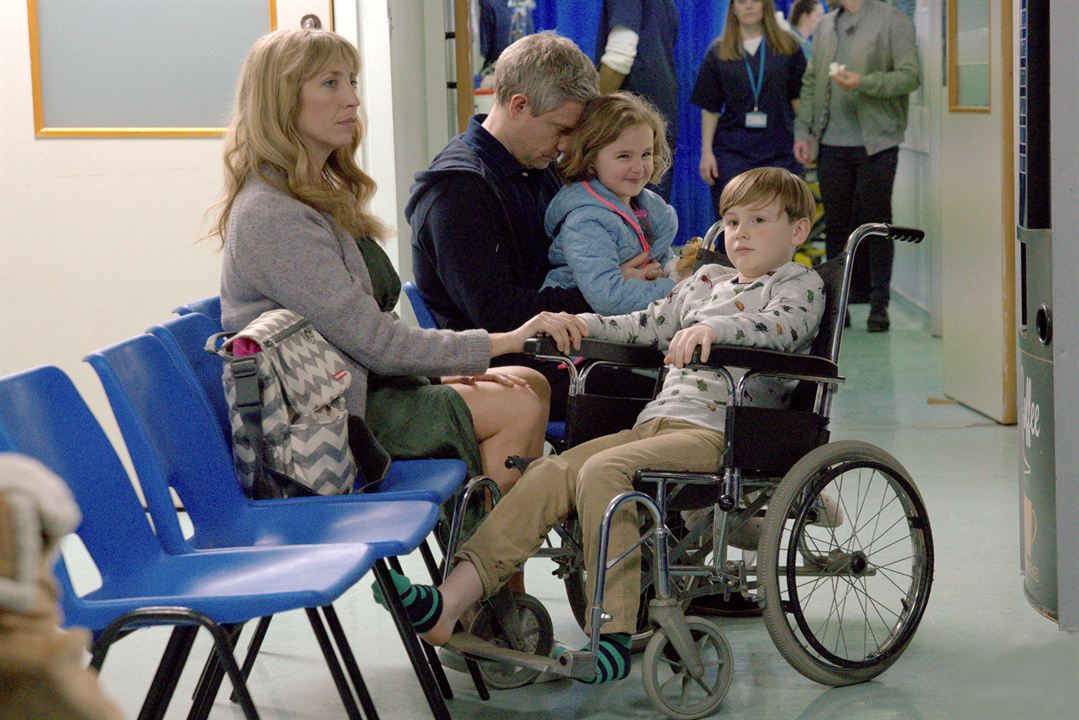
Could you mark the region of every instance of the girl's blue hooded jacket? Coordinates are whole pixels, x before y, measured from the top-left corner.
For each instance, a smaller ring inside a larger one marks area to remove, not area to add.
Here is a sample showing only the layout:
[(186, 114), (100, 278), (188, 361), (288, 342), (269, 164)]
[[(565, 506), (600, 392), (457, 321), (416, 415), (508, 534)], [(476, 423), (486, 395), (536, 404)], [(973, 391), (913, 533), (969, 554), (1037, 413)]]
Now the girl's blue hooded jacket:
[[(623, 314), (642, 309), (653, 301), (664, 297), (674, 288), (676, 281), (665, 276), (652, 281), (624, 278), (619, 266), (644, 250), (636, 232), (626, 220), (590, 193), (583, 182), (574, 182), (562, 188), (548, 206), (545, 217), (545, 227), (552, 240), (548, 258), (553, 267), (547, 275), (543, 287), (578, 288), (596, 313), (603, 315)], [(638, 205), (647, 212), (652, 231), (650, 241), (650, 259), (663, 264), (671, 257), (671, 244), (678, 228), (677, 214), (654, 192), (644, 188), (637, 198)], [(594, 178), (587, 183), (603, 200), (633, 217), (611, 191)]]

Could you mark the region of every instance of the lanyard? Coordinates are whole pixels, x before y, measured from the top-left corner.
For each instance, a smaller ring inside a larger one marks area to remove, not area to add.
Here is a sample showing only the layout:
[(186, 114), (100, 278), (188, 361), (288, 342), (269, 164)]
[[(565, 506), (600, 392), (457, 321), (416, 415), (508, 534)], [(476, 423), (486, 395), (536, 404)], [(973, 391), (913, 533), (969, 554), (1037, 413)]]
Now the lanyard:
[(760, 58), (758, 72), (755, 79), (749, 61), (749, 54), (744, 52), (744, 60), (746, 67), (751, 91), (754, 97), (754, 112), (758, 112), (759, 99), (763, 84), (766, 55), (766, 42), (762, 37), (762, 41), (759, 47), (759, 52)]
[[(645, 253), (650, 252), (650, 246), (639, 224), (624, 212), (602, 197), (593, 189), (587, 181), (581, 181), (586, 190), (610, 210), (621, 216), (624, 221), (629, 224), (636, 233)], [(639, 267), (644, 267), (649, 262), (647, 257)]]

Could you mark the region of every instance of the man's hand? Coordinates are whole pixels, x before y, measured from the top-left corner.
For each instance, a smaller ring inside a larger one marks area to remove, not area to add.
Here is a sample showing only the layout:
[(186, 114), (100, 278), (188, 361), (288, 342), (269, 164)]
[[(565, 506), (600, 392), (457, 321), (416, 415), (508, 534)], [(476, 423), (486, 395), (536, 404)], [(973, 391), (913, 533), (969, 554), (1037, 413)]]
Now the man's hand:
[(707, 362), (712, 344), (716, 339), (716, 332), (707, 325), (699, 324), (678, 331), (671, 340), (667, 354), (664, 359), (664, 363), (680, 368), (691, 362), (694, 351), (697, 347), (701, 347), (700, 358), (701, 362)]
[(699, 175), (704, 182), (710, 186), (714, 185), (718, 176), (718, 171), (717, 162), (714, 153), (711, 149), (702, 150), (699, 165)]
[(843, 69), (830, 76), (832, 80), (840, 87), (848, 91), (852, 91), (858, 88), (860, 84), (861, 76), (859, 73)]
[(813, 144), (810, 140), (804, 139), (799, 139), (795, 141), (793, 148), (793, 154), (798, 162), (805, 166), (809, 165), (815, 160), (815, 154)]

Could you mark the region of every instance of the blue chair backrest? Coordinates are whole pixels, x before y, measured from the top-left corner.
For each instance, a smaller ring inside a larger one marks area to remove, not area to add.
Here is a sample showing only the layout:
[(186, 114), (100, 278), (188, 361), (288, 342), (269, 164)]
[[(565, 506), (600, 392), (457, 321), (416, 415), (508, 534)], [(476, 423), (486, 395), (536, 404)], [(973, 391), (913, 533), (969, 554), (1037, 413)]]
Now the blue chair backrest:
[[(128, 574), (132, 566), (152, 561), (163, 552), (146, 517), (130, 479), (101, 427), (68, 377), (58, 367), (46, 366), (0, 379), (0, 446), (38, 460), (64, 480), (70, 488), (82, 513), (82, 521), (76, 531), (96, 565), (105, 583)], [(79, 624), (78, 604), (62, 562), (57, 567), (64, 593), (63, 603), (66, 625)]]
[(181, 316), (192, 313), (201, 313), (215, 320), (220, 323), (222, 314), (220, 296), (216, 295), (187, 303), (174, 308), (173, 312)]
[(217, 355), (205, 352), (204, 348), (207, 337), (222, 331), (220, 322), (200, 313), (190, 313), (150, 328), (150, 332), (160, 339), (173, 358), (182, 365), (186, 363), (191, 369), (202, 390), (203, 395), (217, 420), (226, 443), (231, 447), (231, 429), (228, 406), (222, 384), (223, 360)]
[(417, 286), (412, 282), (406, 282), (401, 286), (410, 302), (410, 303), (417, 320), (419, 327), (427, 329), (437, 329), (438, 327), (433, 317), (427, 307), (423, 299)]
[[(99, 376), (121, 430), (162, 544), (171, 553), (183, 553), (194, 547), (249, 545), (252, 537), (245, 525), (249, 517), (244, 512), (247, 501), (238, 480), (230, 451), (188, 365), (175, 362), (158, 338), (146, 333), (92, 353), (86, 358)], [(175, 509), (167, 490), (170, 485), (177, 493), (195, 524), (195, 535), (189, 542), (180, 535)], [(229, 528), (229, 541), (213, 538), (214, 529)]]

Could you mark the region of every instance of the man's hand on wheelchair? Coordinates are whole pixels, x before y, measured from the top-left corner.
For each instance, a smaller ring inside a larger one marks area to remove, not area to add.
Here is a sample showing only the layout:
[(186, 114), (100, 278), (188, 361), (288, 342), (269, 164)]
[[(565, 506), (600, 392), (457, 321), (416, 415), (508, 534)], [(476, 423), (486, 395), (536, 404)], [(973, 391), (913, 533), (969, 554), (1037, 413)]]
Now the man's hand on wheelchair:
[(677, 368), (681, 368), (692, 362), (694, 351), (700, 346), (700, 359), (702, 363), (707, 362), (711, 348), (717, 337), (715, 331), (707, 325), (698, 324), (678, 331), (672, 338), (664, 362)]

